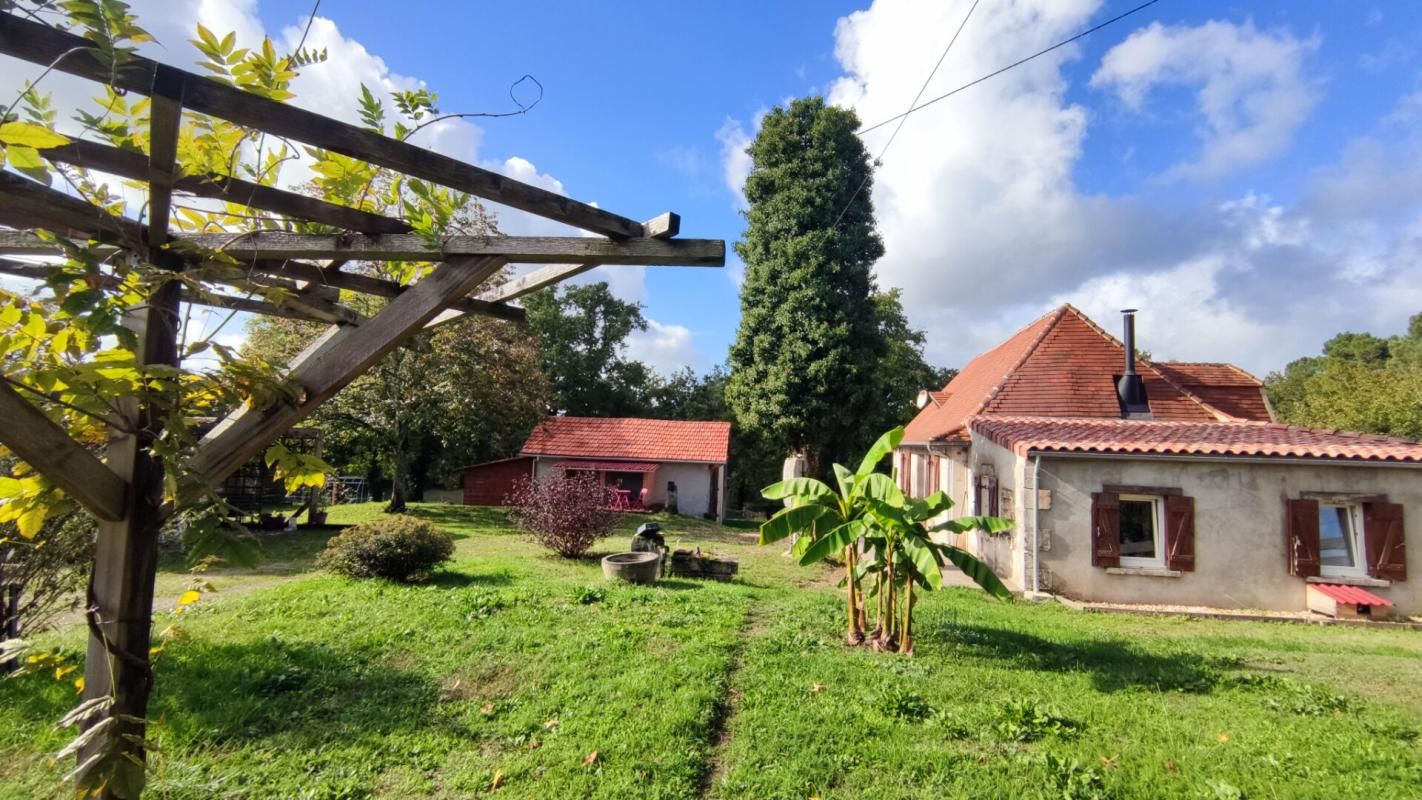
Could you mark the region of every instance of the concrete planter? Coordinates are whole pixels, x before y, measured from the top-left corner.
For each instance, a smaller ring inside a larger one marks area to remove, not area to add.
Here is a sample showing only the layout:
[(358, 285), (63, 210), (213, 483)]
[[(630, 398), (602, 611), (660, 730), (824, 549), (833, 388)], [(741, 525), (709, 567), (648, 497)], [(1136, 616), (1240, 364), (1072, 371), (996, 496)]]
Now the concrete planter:
[(607, 556), (601, 561), (604, 576), (609, 579), (616, 579), (639, 584), (653, 584), (658, 580), (660, 568), (660, 554), (653, 552), (627, 552)]

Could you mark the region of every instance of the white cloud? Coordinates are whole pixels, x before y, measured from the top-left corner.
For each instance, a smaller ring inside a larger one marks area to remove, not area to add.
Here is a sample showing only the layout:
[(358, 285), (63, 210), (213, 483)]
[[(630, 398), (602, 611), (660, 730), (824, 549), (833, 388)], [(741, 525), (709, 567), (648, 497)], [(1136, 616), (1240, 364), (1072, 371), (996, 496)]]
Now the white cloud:
[(627, 340), (626, 351), (627, 358), (644, 362), (662, 375), (667, 376), (687, 366), (699, 373), (706, 368), (706, 357), (696, 346), (692, 332), (686, 327), (675, 324), (666, 324), (648, 318), (648, 328), (644, 331), (633, 331)]
[(745, 208), (744, 184), (752, 168), (752, 159), (746, 149), (752, 141), (758, 128), (761, 115), (758, 115), (752, 129), (748, 131), (740, 121), (727, 117), (715, 135), (722, 148), (723, 176), (727, 187), (734, 197), (735, 207), (739, 210)]
[[(1063, 67), (1078, 55), (1069, 46), (912, 115), (876, 174), (874, 202), (887, 253), (876, 267), (880, 286), (903, 288), (910, 322), (928, 333), (928, 358), (945, 366), (959, 366), (1059, 302), (1073, 301), (1112, 330), (1120, 307), (1141, 307), (1142, 343), (1160, 357), (1232, 361), (1264, 373), (1317, 348), (1339, 330), (1400, 331), (1409, 315), (1422, 309), (1422, 102), (1401, 98), (1397, 111), (1309, 177), (1303, 196), (1287, 205), (1270, 201), (1260, 193), (1199, 205), (1187, 195), (1163, 196), (1158, 185), (1147, 196), (1090, 194), (1077, 187), (1074, 176), (1090, 124), (1103, 124), (1068, 99)], [(883, 0), (839, 23), (836, 53), (846, 73), (833, 86), (830, 100), (856, 109), (866, 124), (902, 113), (962, 11), (901, 0)], [(1102, 3), (1098, 0), (1004, 2), (993, 14), (974, 15), (925, 95), (932, 97), (1088, 26)], [(1312, 45), (1284, 32), (1236, 31), (1243, 45), (1275, 42), (1266, 63), (1289, 64), (1286, 51), (1298, 58), (1295, 86), (1312, 93), (1314, 84), (1301, 71)], [(1261, 109), (1275, 102), (1279, 82), (1237, 63), (1225, 85), (1256, 99)], [(1232, 111), (1247, 131), (1255, 99)], [(866, 144), (876, 153), (889, 128), (866, 134)], [(1219, 57), (1252, 63), (1249, 53), (1224, 54)], [(1188, 85), (1206, 92), (1213, 74)], [(1153, 70), (1125, 70), (1109, 74), (1157, 75)]]
[(1196, 104), (1203, 121), (1198, 131), (1203, 146), (1197, 160), (1171, 168), (1170, 177), (1212, 178), (1258, 163), (1283, 151), (1318, 100), (1318, 91), (1304, 73), (1304, 62), (1320, 43), (1319, 38), (1300, 39), (1285, 31), (1258, 31), (1250, 21), (1240, 25), (1212, 20), (1195, 27), (1165, 26), (1157, 22), (1137, 31), (1107, 53), (1090, 83), (1094, 87), (1113, 90), (1129, 108), (1140, 112), (1154, 88), (1177, 85), (1195, 89)]

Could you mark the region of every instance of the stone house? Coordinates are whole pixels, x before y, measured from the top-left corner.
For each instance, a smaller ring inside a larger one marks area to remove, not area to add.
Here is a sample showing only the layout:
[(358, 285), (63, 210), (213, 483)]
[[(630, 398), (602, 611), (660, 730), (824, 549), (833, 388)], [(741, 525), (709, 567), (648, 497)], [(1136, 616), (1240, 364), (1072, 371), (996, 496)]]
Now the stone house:
[(977, 513), (1009, 517), (1017, 524), (1006, 534), (970, 533), (954, 541), (984, 559), (1015, 590), (1091, 601), (1300, 611), (1332, 601), (1364, 615), (1422, 614), (1422, 589), (1414, 579), (1422, 565), (1405, 547), (1404, 517), (1422, 515), (1422, 443), (1387, 437), (1301, 428), (1276, 423), (1259, 379), (1229, 364), (1152, 362), (1135, 355), (1133, 312), (1126, 312), (1123, 344), (1070, 305), (1059, 307), (972, 361), (941, 391), (920, 393), (920, 409), (894, 458), (901, 487), (914, 498), (942, 490), (955, 500), (954, 515)]

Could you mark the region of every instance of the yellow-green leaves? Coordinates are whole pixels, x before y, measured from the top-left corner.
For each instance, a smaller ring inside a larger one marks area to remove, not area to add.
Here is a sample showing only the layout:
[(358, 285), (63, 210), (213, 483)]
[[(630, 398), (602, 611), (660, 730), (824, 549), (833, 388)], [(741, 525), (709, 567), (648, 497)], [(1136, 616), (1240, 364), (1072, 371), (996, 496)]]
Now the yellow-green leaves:
[(4, 146), (2, 165), (8, 161), (9, 166), (47, 185), (51, 182), (49, 167), (39, 153), (39, 149), (59, 146), (68, 143), (69, 139), (43, 126), (28, 122), (15, 121), (0, 124), (0, 145)]
[(40, 125), (19, 121), (0, 124), (0, 143), (7, 146), (16, 145), (34, 149), (50, 148), (68, 144), (70, 140), (66, 137)]
[(304, 487), (319, 488), (324, 485), (326, 474), (334, 469), (320, 458), (313, 455), (296, 453), (279, 443), (269, 448), (266, 453), (266, 463), (274, 469), (273, 477), (282, 480), (288, 493), (292, 493)]
[(0, 522), (14, 522), (23, 538), (32, 539), (39, 533), (50, 510), (49, 488), (38, 474), (15, 477), (0, 477)]

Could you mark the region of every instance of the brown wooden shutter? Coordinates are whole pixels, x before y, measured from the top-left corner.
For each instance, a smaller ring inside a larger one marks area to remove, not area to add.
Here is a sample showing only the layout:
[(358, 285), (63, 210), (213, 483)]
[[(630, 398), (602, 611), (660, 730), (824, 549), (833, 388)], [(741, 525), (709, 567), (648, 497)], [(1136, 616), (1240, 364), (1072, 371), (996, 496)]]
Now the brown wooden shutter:
[(1092, 493), (1092, 565), (1099, 567), (1118, 567), (1120, 563), (1120, 506), (1119, 495), (1112, 493)]
[(1000, 512), (999, 487), (998, 480), (995, 475), (987, 478), (988, 503), (989, 507), (988, 516), (999, 516)]
[(1403, 508), (1401, 504), (1379, 502), (1363, 504), (1365, 554), (1368, 575), (1381, 579), (1399, 581), (1406, 580), (1406, 553), (1404, 543)]
[(1313, 499), (1287, 499), (1286, 504), (1286, 546), (1290, 573), (1297, 577), (1313, 577), (1320, 575), (1320, 513), (1318, 501)]
[(1195, 564), (1195, 528), (1194, 498), (1185, 496), (1169, 495), (1164, 497), (1165, 522), (1166, 526), (1164, 532), (1165, 563), (1168, 570), (1193, 571)]

